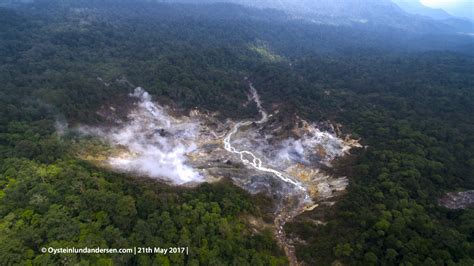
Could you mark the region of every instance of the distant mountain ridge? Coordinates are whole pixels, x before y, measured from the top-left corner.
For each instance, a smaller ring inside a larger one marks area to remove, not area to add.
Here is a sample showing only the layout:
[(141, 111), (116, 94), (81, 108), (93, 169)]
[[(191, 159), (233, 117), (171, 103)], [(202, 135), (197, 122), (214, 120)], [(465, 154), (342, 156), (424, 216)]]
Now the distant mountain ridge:
[(417, 0), (392, 0), (392, 1), (408, 13), (420, 15), (428, 17), (435, 19), (441, 20), (453, 18), (455, 17), (444, 10), (439, 8), (438, 9), (427, 7)]
[[(474, 25), (472, 21), (455, 17), (440, 9), (433, 9), (425, 6), (415, 0), (97, 0), (97, 2), (108, 2), (112, 3), (125, 2), (129, 3), (146, 2), (171, 3), (204, 4), (231, 3), (259, 9), (273, 9), (285, 12), (291, 20), (302, 20), (316, 24), (375, 27), (377, 28), (382, 27), (392, 28), (420, 34), (466, 34), (470, 35), (474, 33)], [(17, 5), (35, 1), (38, 2), (66, 2), (77, 3), (82, 1), (80, 0), (0, 0), (0, 6), (11, 5)]]
[[(386, 26), (414, 32), (431, 32), (456, 33), (461, 32), (465, 33), (474, 31), (472, 22), (454, 17), (442, 10), (428, 8), (421, 4), (413, 6), (412, 9), (407, 8), (408, 2), (404, 0), (322, 0), (315, 1), (313, 0), (198, 0), (159, 0), (159, 2), (178, 3), (220, 3), (225, 2), (232, 3), (259, 8), (270, 8), (284, 11), (296, 18), (306, 19), (315, 23), (343, 25), (354, 24), (366, 24), (374, 26)], [(419, 10), (416, 12), (408, 10)]]

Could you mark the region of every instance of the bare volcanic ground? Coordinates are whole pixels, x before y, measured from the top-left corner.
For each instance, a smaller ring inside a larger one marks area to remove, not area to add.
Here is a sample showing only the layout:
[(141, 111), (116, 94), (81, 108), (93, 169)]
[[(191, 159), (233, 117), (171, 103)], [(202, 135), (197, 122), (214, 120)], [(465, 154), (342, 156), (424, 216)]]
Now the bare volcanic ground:
[(449, 209), (463, 209), (470, 208), (474, 207), (474, 190), (469, 190), (471, 191), (455, 192), (450, 192), (443, 196), (439, 201), (440, 205), (441, 205)]
[[(306, 210), (317, 208), (317, 204), (340, 194), (348, 184), (347, 178), (329, 175), (322, 171), (322, 167), (330, 167), (333, 160), (345, 156), (353, 147), (360, 147), (359, 143), (348, 136), (344, 137), (338, 136), (330, 124), (320, 125), (302, 119), (295, 115), (279, 114), (277, 110), (269, 115), (264, 109), (256, 89), (249, 81), (248, 102), (241, 105), (256, 104), (260, 116), (243, 121), (219, 120), (215, 114), (196, 109), (191, 111), (186, 115), (175, 115), (172, 109), (159, 105), (144, 89), (137, 87), (129, 97), (130, 101), (122, 111), (120, 106), (106, 106), (100, 109), (100, 114), (113, 118), (112, 123), (105, 126), (81, 126), (74, 129), (81, 137), (90, 141), (81, 142), (78, 154), (81, 158), (112, 170), (157, 179), (172, 185), (191, 186), (204, 182), (213, 182), (223, 179), (229, 179), (252, 194), (263, 193), (274, 199), (275, 235), (289, 257), (291, 264), (296, 264), (294, 249), (287, 241), (283, 229), (284, 223)], [(91, 138), (102, 145), (100, 149), (90, 147)]]

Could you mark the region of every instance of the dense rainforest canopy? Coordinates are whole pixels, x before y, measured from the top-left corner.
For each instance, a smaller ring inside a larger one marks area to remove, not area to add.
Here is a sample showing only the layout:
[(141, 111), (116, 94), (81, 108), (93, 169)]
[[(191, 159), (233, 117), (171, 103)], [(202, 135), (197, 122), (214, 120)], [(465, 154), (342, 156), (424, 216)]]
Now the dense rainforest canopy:
[[(170, 187), (159, 182), (110, 172), (78, 159), (71, 150), (72, 142), (58, 133), (57, 123), (67, 121), (72, 126), (79, 123), (102, 123), (96, 111), (101, 105), (129, 92), (127, 86), (104, 86), (102, 82), (125, 78), (135, 85), (145, 87), (154, 96), (170, 101), (182, 108), (198, 108), (219, 112), (222, 117), (246, 117), (249, 111), (240, 109), (238, 105), (246, 100), (244, 78), (249, 77), (259, 89), (265, 105), (278, 104), (282, 109), (313, 121), (329, 121), (342, 124), (344, 132), (351, 133), (367, 147), (338, 163), (334, 170), (350, 176), (350, 187), (332, 208), (320, 208), (302, 215), (286, 227), (290, 235), (301, 240), (296, 245), (298, 258), (310, 265), (329, 265), (336, 260), (348, 265), (472, 265), (474, 261), (474, 209), (451, 210), (438, 206), (438, 200), (446, 191), (474, 189), (474, 73), (473, 40), (467, 36), (405, 33), (394, 29), (323, 25), (288, 19), (281, 11), (257, 10), (228, 4), (198, 5), (86, 1), (39, 1), (33, 4), (0, 9), (0, 264), (91, 264), (236, 265), (284, 265), (288, 263), (269, 230), (252, 230), (245, 217), (266, 217), (268, 201), (264, 196), (252, 196), (228, 182), (205, 184), (193, 189)], [(39, 248), (47, 246), (87, 246), (118, 247), (188, 245), (191, 255), (44, 255)], [(311, 218), (324, 216), (327, 225), (316, 225)]]

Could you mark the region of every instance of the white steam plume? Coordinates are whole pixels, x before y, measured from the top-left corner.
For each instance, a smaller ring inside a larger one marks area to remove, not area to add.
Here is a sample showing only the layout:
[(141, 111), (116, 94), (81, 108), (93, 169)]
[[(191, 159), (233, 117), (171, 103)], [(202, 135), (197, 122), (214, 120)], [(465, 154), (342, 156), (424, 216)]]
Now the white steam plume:
[(110, 166), (115, 169), (121, 171), (139, 173), (154, 178), (166, 180), (178, 185), (191, 182), (203, 182), (204, 178), (191, 167), (186, 164), (187, 159), (186, 155), (196, 149), (195, 139), (198, 134), (198, 124), (189, 120), (181, 121), (172, 117), (160, 106), (152, 102), (149, 94), (141, 88), (137, 87), (131, 96), (137, 98), (138, 102), (136, 107), (128, 116), (129, 120), (118, 127), (105, 129), (85, 127), (81, 128), (82, 132), (93, 135), (97, 135), (106, 139), (114, 146), (126, 148), (127, 152), (118, 156), (110, 157), (107, 161)]

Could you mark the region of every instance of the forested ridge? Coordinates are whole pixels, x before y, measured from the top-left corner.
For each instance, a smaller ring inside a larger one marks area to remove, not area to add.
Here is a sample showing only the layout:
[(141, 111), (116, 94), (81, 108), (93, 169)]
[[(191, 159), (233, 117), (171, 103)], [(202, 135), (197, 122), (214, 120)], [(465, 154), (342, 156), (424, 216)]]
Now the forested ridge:
[[(34, 4), (0, 10), (0, 264), (114, 264), (259, 265), (283, 265), (287, 263), (270, 230), (253, 230), (243, 216), (265, 217), (268, 201), (260, 195), (252, 196), (228, 182), (202, 185), (194, 189), (170, 187), (155, 181), (113, 173), (80, 160), (71, 152), (72, 140), (58, 135), (57, 123), (67, 121), (71, 127), (79, 123), (93, 124), (102, 122), (96, 111), (103, 104), (129, 92), (129, 88), (113, 81), (125, 78), (135, 85), (144, 87), (157, 98), (171, 101), (182, 108), (198, 108), (219, 112), (221, 117), (247, 117), (252, 114), (238, 106), (246, 100), (244, 78), (249, 77), (256, 85), (267, 108), (277, 104), (282, 112), (295, 113), (312, 121), (329, 121), (342, 124), (344, 132), (351, 134), (367, 146), (339, 163), (335, 170), (350, 176), (350, 187), (332, 208), (320, 208), (302, 215), (285, 228), (291, 235), (302, 240), (297, 246), (297, 257), (310, 265), (329, 265), (336, 260), (351, 265), (473, 265), (474, 213), (472, 209), (450, 210), (438, 206), (438, 200), (445, 192), (474, 189), (474, 84), (472, 40), (453, 36), (450, 41), (438, 42), (447, 36), (409, 36), (402, 33), (319, 25), (285, 19), (284, 14), (269, 10), (254, 10), (233, 5), (220, 4), (201, 7), (189, 5), (117, 3), (113, 6), (92, 1), (41, 1)], [(190, 247), (190, 256), (68, 255), (41, 254), (40, 247), (82, 246), (123, 247), (183, 245)], [(312, 220), (323, 216), (327, 225), (316, 225)], [(112, 83), (106, 87), (101, 80)]]

